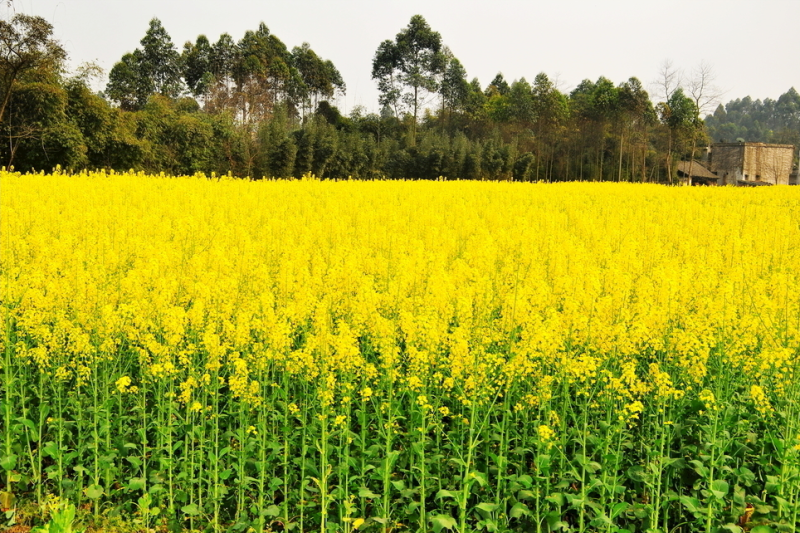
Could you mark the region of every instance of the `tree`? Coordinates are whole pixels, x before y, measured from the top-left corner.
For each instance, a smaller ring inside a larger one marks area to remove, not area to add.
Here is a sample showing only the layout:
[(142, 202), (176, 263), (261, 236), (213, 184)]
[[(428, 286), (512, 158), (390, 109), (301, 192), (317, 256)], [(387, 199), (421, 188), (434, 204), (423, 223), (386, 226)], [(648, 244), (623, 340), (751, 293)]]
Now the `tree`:
[(141, 51), (135, 49), (134, 53), (126, 53), (112, 68), (109, 74), (109, 80), (105, 93), (110, 99), (118, 104), (120, 108), (126, 111), (141, 109), (146, 104), (147, 100), (152, 93), (151, 88), (141, 71)]
[(510, 91), (510, 87), (504, 77), (502, 73), (498, 73), (486, 89), (486, 93), (487, 97), (490, 96), (494, 89), (498, 93), (503, 96), (507, 95)]
[(189, 41), (185, 43), (181, 61), (183, 69), (183, 77), (186, 84), (189, 89), (195, 97), (202, 97), (207, 94), (213, 81), (213, 75), (211, 72), (212, 53), (213, 53), (212, 47), (208, 39), (205, 35), (200, 35), (194, 44)]
[(233, 68), (233, 75), (236, 86), (236, 98), (238, 102), (240, 117), (243, 123), (252, 125), (264, 118), (271, 116), (277, 103), (290, 92), (293, 75), (290, 53), (283, 42), (270, 32), (269, 28), (262, 22), (256, 31), (247, 31), (237, 45), (236, 61)]
[(141, 63), (141, 72), (150, 82), (154, 93), (161, 94), (168, 97), (175, 98), (180, 94), (182, 89), (181, 76), (181, 66), (180, 55), (167, 32), (162, 25), (159, 19), (153, 18), (145, 35), (140, 42), (142, 46)]
[(106, 94), (124, 109), (141, 109), (152, 94), (160, 94), (172, 98), (178, 98), (183, 88), (181, 77), (181, 57), (159, 19), (153, 18), (145, 35), (140, 42), (142, 48), (124, 55), (120, 62), (114, 65), (110, 73)]
[(372, 78), (377, 80), (380, 93), (380, 104), (394, 107), (397, 116), (398, 105), (401, 101), (411, 112), (413, 119), (411, 126), (411, 145), (415, 144), (419, 111), (423, 104), (426, 94), (436, 92), (440, 79), (446, 68), (446, 57), (443, 51), (442, 38), (438, 32), (433, 31), (421, 15), (413, 15), (408, 26), (396, 35), (395, 41), (387, 40), (380, 44), (373, 59)]
[(316, 107), (320, 98), (331, 98), (337, 90), (344, 92), (345, 84), (338, 70), (330, 60), (323, 60), (311, 49), (309, 43), (304, 43), (299, 47), (295, 47), (291, 53), (291, 63), (297, 74), (294, 94), (304, 111), (307, 106)]
[(688, 89), (694, 104), (694, 111), (695, 115), (692, 124), (694, 127), (691, 132), (691, 151), (689, 169), (688, 183), (691, 184), (691, 181), (698, 138), (704, 133), (704, 124), (700, 115), (709, 111), (711, 106), (720, 98), (721, 94), (719, 90), (713, 84), (715, 77), (713, 70), (708, 63), (701, 61), (701, 63), (696, 67), (688, 84)]
[(41, 68), (60, 70), (62, 62), (66, 59), (66, 53), (59, 43), (52, 38), (53, 27), (41, 17), (21, 14), (16, 14), (10, 21), (0, 20), (0, 124), (2, 124), (16, 82), (25, 72)]
[(666, 156), (666, 167), (670, 183), (674, 180), (672, 164), (673, 155), (676, 147), (685, 148), (686, 141), (693, 138), (697, 127), (697, 113), (694, 101), (685, 95), (682, 88), (677, 88), (672, 93), (668, 101), (660, 103), (658, 107), (661, 120), (667, 127), (669, 135)]
[(466, 70), (457, 58), (453, 57), (449, 60), (441, 81), (439, 91), (442, 97), (443, 109), (447, 111), (449, 117), (452, 118), (452, 114), (457, 110), (462, 109), (466, 103), (470, 90), (469, 84), (466, 77)]

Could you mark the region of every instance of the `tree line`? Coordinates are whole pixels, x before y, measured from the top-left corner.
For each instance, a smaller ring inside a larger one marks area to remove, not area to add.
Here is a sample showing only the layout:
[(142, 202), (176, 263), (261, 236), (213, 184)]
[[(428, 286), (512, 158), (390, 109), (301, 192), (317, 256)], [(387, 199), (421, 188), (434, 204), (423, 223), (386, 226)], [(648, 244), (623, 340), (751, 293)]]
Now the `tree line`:
[[(500, 73), (485, 87), (477, 78), (468, 79), (466, 68), (419, 14), (393, 38), (380, 43), (374, 54), (371, 72), (380, 92), (380, 113), (370, 113), (358, 106), (345, 117), (333, 103), (347, 88), (335, 64), (317, 54), (307, 43), (290, 49), (263, 23), (237, 40), (227, 33), (213, 41), (204, 35), (178, 49), (159, 20), (154, 18), (137, 48), (114, 64), (102, 93), (90, 89), (99, 69), (90, 65), (70, 74), (65, 70), (66, 52), (52, 36), (52, 26), (39, 17), (18, 14), (0, 24), (0, 165), (21, 170), (103, 168), (180, 174), (217, 173), (256, 179), (298, 177), (311, 173), (320, 178), (342, 179), (407, 178), (412, 179), (597, 180), (674, 182), (676, 161), (694, 158), (710, 137), (759, 134), (771, 140), (800, 135), (800, 121), (784, 122), (781, 130), (758, 113), (774, 115), (791, 103), (796, 111), (800, 98), (793, 89), (777, 102), (738, 101), (703, 120), (701, 116), (709, 101), (708, 70), (682, 84), (670, 64), (662, 68), (657, 104), (636, 77), (617, 83), (605, 78), (585, 80), (567, 94), (546, 74), (509, 81)], [(744, 130), (730, 125), (744, 115), (771, 129), (769, 135), (756, 128)]]

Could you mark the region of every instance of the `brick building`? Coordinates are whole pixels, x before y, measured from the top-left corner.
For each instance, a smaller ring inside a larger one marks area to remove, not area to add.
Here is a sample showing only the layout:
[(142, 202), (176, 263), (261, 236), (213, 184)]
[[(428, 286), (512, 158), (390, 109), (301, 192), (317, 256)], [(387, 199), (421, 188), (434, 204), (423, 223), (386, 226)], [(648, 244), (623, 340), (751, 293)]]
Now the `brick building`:
[(712, 144), (709, 156), (709, 163), (710, 169), (718, 178), (718, 185), (784, 184), (789, 185), (795, 148), (791, 145), (768, 144), (753, 142), (738, 142), (736, 143), (720, 143)]

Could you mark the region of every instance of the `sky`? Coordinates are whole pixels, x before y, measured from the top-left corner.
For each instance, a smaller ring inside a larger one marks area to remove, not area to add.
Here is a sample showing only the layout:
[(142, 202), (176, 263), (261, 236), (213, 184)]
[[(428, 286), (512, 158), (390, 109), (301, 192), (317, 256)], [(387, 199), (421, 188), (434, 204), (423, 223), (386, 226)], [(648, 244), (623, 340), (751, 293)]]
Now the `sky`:
[(501, 71), (508, 82), (524, 77), (529, 81), (543, 71), (567, 93), (584, 79), (595, 80), (604, 75), (618, 85), (631, 77), (639, 78), (654, 100), (658, 100), (655, 84), (666, 60), (682, 72), (687, 82), (701, 62), (711, 67), (721, 103), (750, 95), (754, 99), (777, 98), (791, 87), (800, 87), (800, 0), (578, 0), (402, 0), (260, 0), (1, 0), (0, 16), (7, 17), (15, 12), (41, 16), (54, 25), (54, 35), (68, 51), (72, 68), (91, 60), (108, 72), (123, 54), (137, 48), (153, 16), (160, 19), (179, 51), (185, 42), (204, 34), (213, 42), (225, 31), (236, 40), (263, 21), (289, 49), (307, 41), (318, 55), (333, 62), (342, 74), (348, 90), (336, 103), (345, 114), (358, 105), (373, 113), (379, 111), (377, 86), (370, 76), (373, 55), (381, 42), (395, 37), (416, 13), (422, 15), (466, 68), (469, 80), (476, 76), (484, 87)]

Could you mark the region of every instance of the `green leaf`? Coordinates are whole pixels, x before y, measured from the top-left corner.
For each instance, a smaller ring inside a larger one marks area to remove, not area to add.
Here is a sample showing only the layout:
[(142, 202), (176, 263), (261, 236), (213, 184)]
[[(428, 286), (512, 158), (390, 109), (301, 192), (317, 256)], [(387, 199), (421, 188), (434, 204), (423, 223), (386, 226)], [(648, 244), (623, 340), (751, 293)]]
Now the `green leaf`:
[(701, 511), (701, 503), (699, 499), (687, 496), (680, 496), (680, 501), (687, 510), (695, 514), (699, 514)]
[(8, 455), (4, 456), (0, 459), (0, 468), (6, 471), (9, 471), (14, 469), (16, 465), (17, 455), (13, 454)]
[(486, 474), (476, 471), (471, 472), (469, 477), (475, 480), (481, 487), (485, 487), (488, 483), (488, 479)]
[(483, 502), (476, 505), (477, 509), (490, 513), (494, 511), (499, 507), (497, 504), (485, 502)]
[(771, 527), (764, 525), (758, 525), (751, 529), (749, 533), (774, 533), (774, 531)]
[(729, 485), (727, 481), (721, 480), (716, 480), (712, 483), (711, 490), (715, 497), (720, 499), (724, 498), (727, 494), (729, 490)]
[(431, 516), (430, 520), (432, 524), (435, 533), (439, 533), (443, 529), (454, 529), (457, 524), (456, 520), (451, 516), (440, 514)]
[(128, 483), (128, 490), (134, 491), (137, 490), (141, 490), (145, 488), (146, 484), (146, 480), (143, 478), (131, 478)]
[(33, 433), (37, 433), (37, 430), (35, 425), (33, 421), (29, 419), (23, 418), (21, 418), (17, 420)]
[(568, 522), (561, 521), (562, 515), (559, 511), (555, 511), (548, 513), (545, 517), (549, 527), (550, 531), (555, 531), (569, 526)]
[(264, 515), (270, 517), (276, 517), (280, 515), (280, 510), (278, 506), (273, 504), (273, 505), (268, 506), (264, 511)]
[(530, 514), (530, 511), (527, 505), (521, 502), (517, 502), (510, 510), (509, 515), (512, 518), (519, 518), (531, 515)]
[(361, 498), (376, 499), (380, 498), (380, 495), (374, 493), (367, 488), (362, 486), (363, 487), (359, 488), (358, 495)]
[(87, 497), (91, 499), (97, 499), (104, 495), (104, 490), (102, 486), (97, 484), (92, 484), (87, 487), (85, 491)]
[(192, 516), (196, 516), (200, 514), (200, 511), (196, 504), (191, 504), (181, 507), (181, 511), (185, 514)]
[(437, 500), (443, 498), (451, 498), (457, 500), (458, 500), (458, 497), (456, 493), (452, 491), (444, 490), (446, 489), (440, 489), (436, 494), (435, 499)]
[(735, 524), (730, 523), (722, 526), (721, 529), (724, 530), (730, 531), (732, 533), (741, 533), (743, 532), (743, 528)]
[(611, 510), (610, 517), (612, 519), (616, 518), (630, 507), (629, 503), (621, 502), (614, 505)]

